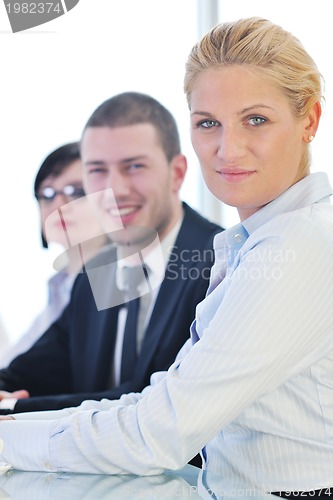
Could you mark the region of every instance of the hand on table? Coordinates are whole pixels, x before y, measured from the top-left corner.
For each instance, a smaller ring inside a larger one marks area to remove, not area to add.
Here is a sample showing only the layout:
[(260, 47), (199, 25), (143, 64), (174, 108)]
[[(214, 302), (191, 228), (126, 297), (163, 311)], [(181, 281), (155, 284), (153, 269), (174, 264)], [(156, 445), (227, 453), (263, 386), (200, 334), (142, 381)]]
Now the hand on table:
[(0, 401), (2, 401), (4, 399), (14, 398), (15, 399), (21, 399), (30, 397), (30, 395), (28, 391), (21, 389), (23, 390), (18, 390), (13, 392), (1, 391), (0, 392)]

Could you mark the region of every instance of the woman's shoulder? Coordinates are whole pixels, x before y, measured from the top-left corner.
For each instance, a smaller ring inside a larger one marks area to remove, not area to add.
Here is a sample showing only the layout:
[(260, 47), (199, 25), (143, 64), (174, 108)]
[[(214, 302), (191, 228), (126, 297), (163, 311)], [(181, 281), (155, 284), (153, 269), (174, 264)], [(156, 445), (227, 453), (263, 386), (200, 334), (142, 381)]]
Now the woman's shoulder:
[(308, 249), (326, 248), (333, 253), (333, 206), (329, 203), (319, 203), (288, 212), (277, 215), (264, 224), (253, 233), (253, 237), (257, 240), (270, 240), (271, 244), (274, 240), (279, 245), (289, 247), (307, 248)]

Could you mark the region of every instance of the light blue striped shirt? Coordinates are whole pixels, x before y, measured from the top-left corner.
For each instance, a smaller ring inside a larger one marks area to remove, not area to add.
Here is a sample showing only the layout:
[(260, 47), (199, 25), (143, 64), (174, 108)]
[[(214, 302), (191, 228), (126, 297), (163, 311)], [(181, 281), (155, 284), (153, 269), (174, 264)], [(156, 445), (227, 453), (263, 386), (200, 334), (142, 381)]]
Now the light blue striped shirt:
[(333, 485), (333, 208), (329, 201), (332, 190), (324, 173), (316, 173), (306, 177), (244, 222), (215, 236), (215, 260), (208, 296), (198, 305), (196, 318), (191, 327), (191, 337), (167, 373), (153, 374), (151, 385), (141, 393), (125, 395), (118, 401), (85, 402), (77, 409), (17, 415), (18, 422), (0, 422), (0, 437), (5, 441), (1, 458), (18, 468), (30, 470), (48, 470), (115, 474), (128, 472), (147, 475), (181, 467), (202, 448), (206, 476), (246, 487), (262, 488), (269, 491), (314, 489)]

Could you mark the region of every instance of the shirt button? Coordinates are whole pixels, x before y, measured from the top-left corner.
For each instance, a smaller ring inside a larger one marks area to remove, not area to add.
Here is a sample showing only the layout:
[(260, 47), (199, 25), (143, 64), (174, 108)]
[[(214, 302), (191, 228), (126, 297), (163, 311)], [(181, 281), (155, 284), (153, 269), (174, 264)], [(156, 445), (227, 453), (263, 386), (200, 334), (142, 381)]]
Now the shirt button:
[(242, 237), (241, 234), (237, 233), (236, 233), (233, 238), (234, 238), (234, 240), (238, 243), (239, 243), (242, 241)]

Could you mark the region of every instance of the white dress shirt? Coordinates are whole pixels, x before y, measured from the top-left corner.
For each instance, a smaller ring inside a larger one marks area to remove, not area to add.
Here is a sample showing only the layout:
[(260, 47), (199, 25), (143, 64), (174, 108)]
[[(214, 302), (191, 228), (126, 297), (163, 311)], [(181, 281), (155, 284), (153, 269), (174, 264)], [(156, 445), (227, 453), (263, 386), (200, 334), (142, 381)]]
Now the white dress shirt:
[[(138, 289), (140, 297), (140, 305), (137, 329), (137, 353), (140, 353), (141, 347), (148, 324), (155, 305), (156, 300), (159, 290), (164, 278), (166, 266), (175, 243), (183, 220), (183, 215), (158, 246), (158, 252), (152, 251), (144, 256), (144, 262), (148, 270), (148, 277), (149, 283), (144, 282), (140, 283)], [(118, 386), (120, 383), (121, 363), (124, 331), (127, 315), (127, 309), (124, 307), (119, 310), (118, 317), (117, 333), (114, 352), (114, 357), (112, 379), (113, 386)], [(126, 259), (118, 259), (117, 264), (116, 278), (118, 289), (123, 290), (124, 286), (122, 279), (122, 270), (127, 264)], [(164, 267), (161, 264), (160, 252), (162, 252)]]
[(333, 485), (333, 208), (328, 199), (332, 192), (326, 174), (318, 173), (304, 178), (241, 224), (217, 235), (215, 239), (216, 258), (209, 294), (198, 306), (196, 319), (191, 326), (191, 337), (168, 372), (152, 374), (152, 384), (141, 393), (124, 395), (117, 401), (86, 401), (80, 407), (52, 412), (15, 414), (18, 421), (0, 421), (0, 436), (4, 441), (4, 449), (0, 457), (18, 469), (116, 474), (128, 472), (143, 475), (158, 474), (167, 469), (178, 469), (203, 448), (204, 467), (209, 474), (269, 491), (317, 489)]

